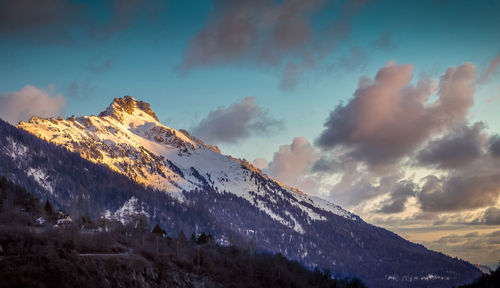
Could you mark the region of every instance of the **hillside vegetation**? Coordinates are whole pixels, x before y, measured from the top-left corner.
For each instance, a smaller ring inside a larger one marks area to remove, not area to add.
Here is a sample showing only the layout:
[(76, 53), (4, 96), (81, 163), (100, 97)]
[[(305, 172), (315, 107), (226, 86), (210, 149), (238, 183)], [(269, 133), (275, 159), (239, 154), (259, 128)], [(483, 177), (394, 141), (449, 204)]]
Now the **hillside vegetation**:
[(42, 202), (23, 189), (2, 177), (0, 183), (0, 287), (365, 287), (358, 279), (332, 279), (329, 271), (309, 270), (294, 261), (290, 261), (280, 254), (273, 255), (260, 251), (253, 251), (251, 244), (245, 248), (217, 245), (212, 235), (203, 233), (186, 237), (183, 232), (164, 231), (158, 224), (152, 230), (146, 217), (132, 216), (124, 223), (102, 219), (92, 219), (85, 215), (71, 222), (59, 221), (68, 217), (62, 212), (56, 212), (48, 201)]

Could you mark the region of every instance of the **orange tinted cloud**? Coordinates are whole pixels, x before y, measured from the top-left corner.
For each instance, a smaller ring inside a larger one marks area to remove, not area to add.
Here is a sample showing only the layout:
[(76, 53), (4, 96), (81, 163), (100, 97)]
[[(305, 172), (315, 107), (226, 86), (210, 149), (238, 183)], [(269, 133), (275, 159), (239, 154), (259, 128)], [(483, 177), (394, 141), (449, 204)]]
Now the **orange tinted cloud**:
[(66, 101), (62, 94), (53, 94), (50, 90), (48, 91), (41, 90), (31, 85), (27, 85), (19, 91), (7, 93), (0, 93), (0, 117), (9, 122), (15, 124), (22, 120), (27, 121), (31, 116), (50, 117), (55, 116), (59, 113), (65, 105)]

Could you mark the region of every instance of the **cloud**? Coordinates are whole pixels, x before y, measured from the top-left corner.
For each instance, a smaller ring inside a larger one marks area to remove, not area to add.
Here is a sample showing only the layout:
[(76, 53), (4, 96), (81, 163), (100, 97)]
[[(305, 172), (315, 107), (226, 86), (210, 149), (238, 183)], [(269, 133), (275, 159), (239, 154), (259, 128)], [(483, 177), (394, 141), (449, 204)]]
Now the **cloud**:
[(159, 13), (164, 10), (164, 5), (159, 5), (160, 1), (150, 1), (130, 0), (126, 1), (116, 0), (108, 1), (107, 5), (99, 5), (104, 21), (95, 17), (95, 7), (91, 3), (83, 1), (48, 0), (17, 0), (15, 1), (0, 1), (0, 35), (6, 38), (11, 38), (29, 41), (39, 44), (74, 44), (76, 38), (72, 37), (74, 30), (80, 30), (85, 35), (94, 40), (100, 40), (107, 39), (119, 32), (129, 28), (137, 17), (142, 16), (146, 22), (156, 18), (151, 16)]
[[(450, 68), (440, 79), (439, 84), (436, 88), (436, 82), (428, 79), (422, 79), (415, 85), (411, 84), (413, 73), (413, 65), (398, 65), (394, 62), (389, 62), (386, 66), (379, 70), (374, 80), (363, 77), (359, 80), (358, 88), (347, 104), (340, 104), (331, 112), (324, 125), (324, 130), (315, 142), (319, 147), (326, 151), (338, 148), (348, 149), (353, 158), (373, 166), (396, 163), (403, 157), (414, 150), (431, 137), (464, 121), (466, 115), (473, 103), (475, 66), (469, 62), (457, 67)], [(437, 97), (435, 101), (428, 103), (429, 99), (437, 89)]]
[(117, 0), (112, 0), (111, 3), (110, 16), (106, 24), (98, 29), (99, 33), (98, 34), (99, 37), (107, 38), (111, 36), (120, 31), (127, 29), (132, 23), (135, 18), (148, 3), (150, 1), (136, 0), (129, 0), (125, 1)]
[(90, 79), (88, 78), (80, 82), (75, 80), (71, 82), (68, 88), (67, 95), (72, 98), (87, 98), (90, 94), (94, 92), (96, 88), (90, 84)]
[(488, 225), (500, 225), (500, 208), (493, 207), (489, 207), (484, 213), (482, 222)]
[(498, 135), (496, 135), (490, 138), (490, 152), (491, 152), (493, 156), (499, 157), (500, 155), (500, 136)]
[(112, 58), (108, 58), (103, 61), (100, 61), (97, 59), (92, 60), (90, 64), (89, 62), (88, 69), (94, 74), (99, 74), (107, 71), (111, 68), (113, 63), (113, 59)]
[[(421, 213), (434, 214), (465, 211), (492, 206), (500, 198), (500, 174), (495, 167), (500, 166), (500, 143), (495, 136), (490, 138), (485, 132), (485, 123), (467, 124), (467, 115), (473, 103), (475, 71), (474, 65), (468, 63), (448, 69), (438, 82), (425, 78), (412, 85), (413, 65), (397, 65), (390, 61), (385, 67), (379, 70), (374, 80), (362, 76), (352, 98), (345, 104), (339, 104), (330, 114), (325, 123), (325, 128), (315, 143), (321, 150), (321, 157), (312, 165), (311, 172), (322, 176), (320, 189), (329, 191), (329, 198), (341, 204), (386, 214), (403, 212), (408, 199), (414, 197)], [(376, 204), (370, 200), (381, 195), (389, 197)], [(427, 168), (433, 168), (434, 175), (424, 176)], [(337, 180), (323, 181), (329, 177)], [(419, 176), (414, 180), (416, 176), (411, 171), (415, 171)]]
[[(358, 163), (352, 162), (346, 167), (345, 167), (340, 180), (331, 190), (329, 196), (330, 199), (335, 202), (349, 207), (363, 203), (367, 203), (375, 197), (395, 190), (396, 184), (402, 176), (397, 174), (389, 174), (378, 178), (368, 171), (359, 171)], [(386, 202), (385, 204), (390, 204), (390, 202)]]
[(294, 89), (298, 84), (302, 78), (306, 70), (310, 68), (315, 66), (314, 59), (310, 57), (302, 60), (302, 62), (297, 63), (291, 60), (286, 63), (283, 74), (280, 81), (280, 87), (282, 90), (289, 91)]
[(500, 173), (498, 169), (500, 162), (497, 149), (498, 140), (497, 135), (490, 137), (484, 132), (485, 126), (481, 121), (471, 126), (462, 126), (437, 140), (431, 141), (423, 152), (417, 157), (421, 164), (432, 164), (441, 169), (449, 169), (446, 173), (439, 177), (432, 175), (425, 177), (418, 199), (422, 210), (433, 212), (449, 212), (469, 210), (479, 208), (488, 207), (495, 204), (500, 197)]
[(234, 0), (216, 0), (206, 23), (199, 33), (192, 38), (181, 63), (181, 71), (185, 74), (194, 68), (212, 65), (224, 65), (241, 61), (250, 61), (259, 65), (268, 66), (281, 66), (290, 55), (299, 60), (295, 62), (287, 62), (284, 68), (284, 73), (280, 83), (282, 89), (289, 90), (295, 87), (306, 70), (312, 68), (337, 47), (339, 43), (347, 37), (351, 29), (351, 19), (372, 1), (345, 1), (340, 8), (336, 7), (339, 11), (338, 17), (333, 19), (320, 31), (314, 31), (311, 21), (313, 17), (331, 4), (321, 0), (289, 0), (283, 1), (261, 0), (254, 1)]
[(253, 135), (261, 135), (269, 133), (274, 130), (283, 126), (282, 122), (268, 116), (268, 112), (264, 110), (255, 103), (255, 97), (247, 97), (227, 108), (222, 106), (211, 112), (195, 126), (189, 129), (192, 134), (206, 142), (213, 144), (220, 143), (229, 143), (234, 144)]
[(498, 201), (500, 194), (500, 173), (498, 169), (500, 161), (486, 156), (464, 168), (453, 171), (444, 176), (440, 177), (431, 175), (427, 176), (418, 197), (422, 211), (440, 212), (461, 211), (490, 206)]
[(310, 1), (294, 0), (277, 3), (269, 0), (249, 1), (221, 1), (214, 1), (214, 8), (205, 26), (191, 41), (182, 64), (183, 70), (187, 71), (195, 67), (213, 64), (221, 64), (245, 58), (251, 58), (266, 63), (275, 64), (285, 53), (294, 48), (305, 44), (311, 36), (311, 29), (308, 18), (309, 14), (320, 7), (321, 1)]
[(19, 91), (7, 93), (0, 93), (0, 117), (12, 124), (16, 124), (22, 120), (27, 121), (31, 116), (50, 117), (55, 116), (59, 113), (65, 105), (66, 101), (62, 94), (54, 94), (52, 89), (49, 88), (48, 91), (41, 90), (31, 85), (27, 85)]
[(485, 127), (484, 123), (478, 122), (471, 126), (461, 126), (448, 134), (436, 140), (431, 141), (428, 145), (421, 150), (417, 156), (417, 159), (421, 165), (434, 165), (442, 169), (447, 169), (461, 167), (469, 164), (473, 161), (481, 156), (484, 147), (488, 141), (488, 137), (483, 131)]
[(437, 240), (424, 242), (425, 246), (430, 249), (441, 251), (450, 255), (455, 255), (463, 259), (467, 259), (473, 263), (482, 264), (494, 265), (498, 263), (498, 258), (500, 255), (500, 229), (491, 233), (481, 234), (477, 232), (473, 232), (462, 235), (453, 234), (442, 237)]
[[(430, 174), (422, 178), (420, 186), (415, 185), (417, 191), (415, 195), (422, 213), (442, 213), (466, 211), (475, 209), (488, 207), (495, 204), (500, 197), (500, 173), (497, 168), (500, 163), (500, 159), (492, 149), (496, 137), (490, 137), (484, 132), (485, 126), (481, 121), (469, 126), (464, 124), (444, 135), (428, 142), (418, 153), (416, 157), (417, 161), (409, 169), (423, 165), (438, 169), (436, 175)], [(481, 223), (485, 221), (475, 220), (474, 222)]]
[(382, 207), (378, 211), (386, 214), (403, 212), (405, 209), (405, 205), (409, 197), (415, 196), (417, 190), (417, 186), (411, 181), (401, 181), (396, 184), (394, 191), (390, 194), (390, 198), (382, 203)]
[(41, 41), (72, 42), (71, 38), (65, 29), (67, 24), (74, 23), (77, 21), (82, 12), (82, 6), (77, 4), (61, 0), (41, 0), (37, 1), (29, 0), (21, 0), (17, 1), (0, 1), (0, 33), (5, 36), (14, 37), (22, 37), (27, 39), (36, 38), (31, 40)]
[(488, 81), (491, 75), (493, 75), (497, 71), (500, 64), (500, 51), (497, 56), (491, 61), (486, 71), (480, 76), (479, 81), (480, 83), (484, 83)]
[(321, 155), (321, 156), (313, 165), (311, 169), (312, 172), (323, 172), (332, 173), (337, 172), (341, 169), (341, 165), (343, 165), (336, 159), (332, 159), (332, 158), (325, 155)]
[(381, 49), (392, 50), (396, 48), (397, 46), (393, 43), (391, 33), (388, 29), (387, 31), (383, 32), (378, 39), (375, 40), (370, 43), (373, 47)]
[(287, 185), (304, 190), (309, 191), (317, 184), (312, 179), (304, 176), (309, 172), (311, 167), (316, 160), (318, 156), (316, 149), (312, 147), (305, 137), (295, 137), (290, 145), (281, 145), (278, 151), (274, 153), (272, 161), (269, 162), (268, 167), (263, 171), (273, 178)]
[(334, 67), (337, 66), (348, 72), (351, 72), (357, 70), (364, 69), (368, 62), (368, 56), (366, 52), (362, 48), (354, 46), (349, 49), (349, 54), (343, 56), (339, 58), (336, 64), (334, 64)]
[(256, 158), (252, 163), (253, 165), (259, 169), (263, 170), (267, 168), (268, 166), (268, 161), (266, 159), (260, 158)]

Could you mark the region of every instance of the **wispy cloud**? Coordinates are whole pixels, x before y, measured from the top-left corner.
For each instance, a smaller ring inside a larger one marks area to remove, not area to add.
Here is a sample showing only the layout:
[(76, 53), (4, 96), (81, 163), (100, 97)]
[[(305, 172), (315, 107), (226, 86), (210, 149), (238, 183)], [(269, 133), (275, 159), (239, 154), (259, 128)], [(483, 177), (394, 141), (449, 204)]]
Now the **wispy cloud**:
[(488, 67), (483, 73), (480, 77), (479, 80), (480, 83), (484, 83), (488, 81), (492, 75), (496, 73), (500, 64), (500, 51), (497, 56), (490, 62)]
[(380, 36), (380, 37), (370, 43), (371, 46), (375, 48), (390, 50), (394, 50), (397, 46), (393, 41), (391, 32), (389, 30), (385, 30)]
[(89, 71), (93, 74), (97, 74), (105, 72), (111, 69), (113, 62), (113, 58), (107, 58), (105, 59), (94, 59), (89, 62), (88, 67)]

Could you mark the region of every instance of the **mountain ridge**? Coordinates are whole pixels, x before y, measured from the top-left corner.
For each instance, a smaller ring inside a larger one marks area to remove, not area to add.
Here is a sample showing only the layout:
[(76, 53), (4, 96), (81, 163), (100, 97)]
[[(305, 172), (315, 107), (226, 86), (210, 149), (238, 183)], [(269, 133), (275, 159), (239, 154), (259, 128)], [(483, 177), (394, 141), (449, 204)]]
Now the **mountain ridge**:
[[(113, 193), (121, 193), (116, 184), (106, 183), (106, 201), (99, 199), (99, 189), (89, 190), (87, 198), (100, 203), (99, 213), (115, 213), (133, 197), (137, 197), (139, 205), (158, 223), (165, 227), (195, 231), (202, 227), (205, 231), (221, 236), (220, 241), (234, 243), (236, 238), (246, 239), (244, 243), (252, 243), (262, 249), (281, 253), (312, 268), (317, 266), (334, 271), (335, 275), (344, 276), (357, 275), (371, 287), (428, 287), (432, 282), (446, 288), (469, 282), (479, 275), (479, 271), (470, 264), (427, 249), (421, 245), (412, 243), (387, 230), (370, 225), (357, 216), (330, 202), (302, 194), (273, 180), (246, 161), (226, 156), (203, 146), (177, 130), (164, 126), (140, 109), (132, 109), (132, 114), (118, 111), (123, 117), (124, 124), (109, 115), (72, 118), (66, 120), (33, 118), (28, 122), (21, 122), (18, 127), (24, 129), (11, 134), (31, 133), (52, 143), (78, 153), (85, 159), (104, 166), (139, 183), (136, 179), (143, 180), (164, 181), (173, 188), (169, 190), (162, 189), (161, 182), (154, 182), (149, 186), (159, 190), (146, 193), (130, 191), (113, 200)], [(78, 187), (62, 183), (75, 175), (61, 179), (64, 169), (58, 169), (58, 174), (50, 171), (61, 162), (54, 161), (47, 167), (38, 167), (37, 145), (28, 145), (23, 137), (2, 134), (0, 155), (6, 164), (25, 174), (22, 178), (31, 181), (39, 194), (69, 205), (78, 197)]]
[[(200, 166), (204, 166), (201, 172), (205, 178), (208, 174), (214, 188), (219, 191), (254, 191), (260, 189), (247, 181), (247, 170), (259, 174), (268, 181), (272, 181), (284, 189), (297, 195), (297, 202), (307, 201), (314, 204), (315, 200), (297, 189), (289, 187), (273, 179), (247, 161), (222, 154), (216, 146), (208, 145), (184, 130), (177, 130), (159, 123), (155, 114), (146, 102), (136, 100), (128, 95), (122, 98), (115, 98), (109, 106), (97, 116), (84, 116), (66, 120), (36, 117), (27, 122), (21, 122), (17, 127), (78, 153), (85, 159), (106, 165), (113, 170), (147, 186), (166, 191), (181, 200), (183, 199), (182, 192), (200, 188), (205, 184), (199, 178)], [(321, 209), (332, 211), (349, 219), (361, 220), (336, 205), (332, 206), (321, 204)], [(254, 201), (255, 197), (248, 193), (238, 193), (248, 200)], [(285, 222), (275, 213), (263, 208), (270, 216)], [(321, 220), (321, 217), (311, 213), (312, 218)], [(136, 161), (128, 161), (132, 157)], [(187, 165), (183, 162), (192, 162)], [(297, 226), (297, 231), (302, 229)]]

